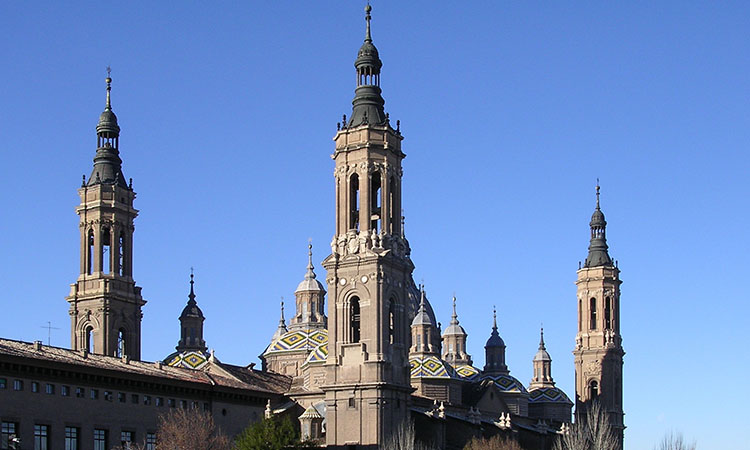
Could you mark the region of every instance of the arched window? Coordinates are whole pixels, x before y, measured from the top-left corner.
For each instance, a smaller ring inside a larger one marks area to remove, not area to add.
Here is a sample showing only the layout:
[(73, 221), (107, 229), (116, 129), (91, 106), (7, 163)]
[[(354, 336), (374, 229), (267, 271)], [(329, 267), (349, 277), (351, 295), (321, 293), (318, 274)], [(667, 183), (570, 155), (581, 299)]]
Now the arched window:
[(596, 325), (597, 312), (596, 307), (596, 298), (592, 297), (590, 300), (590, 328), (591, 330), (595, 330), (597, 328)]
[(594, 380), (592, 380), (589, 385), (589, 389), (590, 399), (594, 399), (598, 398), (599, 394), (598, 382)]
[(389, 304), (389, 343), (392, 344), (396, 341), (395, 332), (395, 325), (394, 308), (393, 304), (394, 300), (392, 298)]
[(388, 203), (387, 207), (388, 209), (387, 213), (389, 218), (389, 223), (390, 229), (386, 230), (393, 235), (398, 228), (400, 222), (395, 216), (394, 211), (394, 200), (396, 188), (395, 176), (391, 176), (389, 180), (389, 194)]
[(578, 313), (578, 330), (579, 332), (582, 331), (582, 302), (579, 298)]
[(360, 205), (359, 178), (356, 173), (351, 175), (350, 182), (350, 196), (349, 200), (350, 204), (350, 219), (349, 228), (354, 230), (359, 231), (359, 213)]
[(371, 177), (370, 196), (371, 209), (370, 212), (370, 228), (378, 232), (380, 231), (382, 215), (381, 210), (382, 210), (381, 187), (381, 177), (380, 172), (374, 172)]
[(123, 357), (126, 353), (126, 347), (125, 343), (126, 339), (126, 335), (125, 330), (121, 328), (118, 330), (117, 339), (117, 343), (116, 352), (115, 356), (119, 357)]
[(103, 228), (101, 233), (102, 251), (101, 253), (102, 257), (101, 265), (102, 263), (102, 273), (111, 273), (111, 233), (109, 228)]
[(125, 250), (125, 236), (123, 231), (120, 231), (117, 245), (118, 251), (118, 262), (117, 269), (118, 275), (123, 276), (125, 273), (124, 266), (125, 262), (124, 258)]
[(355, 343), (360, 342), (360, 307), (359, 298), (355, 296), (351, 298), (350, 303), (350, 342)]
[(94, 343), (94, 332), (93, 327), (89, 326), (85, 329), (85, 348), (89, 353), (93, 353), (95, 352)]
[(86, 271), (88, 275), (94, 274), (93, 273), (94, 247), (94, 234), (93, 230), (89, 230), (87, 240), (87, 252)]
[(610, 329), (612, 328), (611, 323), (611, 298), (606, 296), (605, 301), (604, 319), (605, 323), (605, 329)]

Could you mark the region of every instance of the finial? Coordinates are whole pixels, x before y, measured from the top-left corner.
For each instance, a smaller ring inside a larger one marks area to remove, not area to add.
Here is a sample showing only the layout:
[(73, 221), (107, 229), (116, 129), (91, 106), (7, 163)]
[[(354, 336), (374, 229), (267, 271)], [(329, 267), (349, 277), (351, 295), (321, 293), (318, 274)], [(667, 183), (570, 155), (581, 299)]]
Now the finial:
[(539, 348), (540, 350), (544, 350), (545, 348), (544, 338), (543, 329), (543, 324), (541, 325), (540, 334), (540, 343)]
[(81, 187), (85, 187), (86, 183), (86, 177), (84, 173), (82, 176), (82, 182)]
[(190, 290), (189, 299), (190, 303), (195, 301), (194, 286), (194, 270), (192, 266), (190, 269)]
[(368, 3), (365, 7), (366, 16), (365, 19), (367, 24), (366, 27), (366, 34), (365, 41), (368, 42), (372, 42), (370, 26), (371, 17), (370, 13), (372, 9), (371, 5)]
[(315, 279), (316, 277), (312, 260), (312, 240), (310, 237), (308, 240), (308, 261), (307, 270), (305, 275), (305, 279), (308, 280)]
[(453, 295), (452, 299), (453, 309), (453, 316), (454, 318), (457, 317), (456, 308), (456, 297), (454, 292)]
[(497, 329), (496, 312), (496, 308), (494, 304), (493, 307), (493, 330), (496, 331)]
[(596, 189), (596, 208), (597, 210), (600, 209), (600, 189), (599, 178), (597, 178)]
[(106, 81), (107, 85), (106, 92), (107, 90), (106, 99), (106, 109), (111, 109), (111, 105), (110, 96), (112, 77), (111, 79), (111, 69), (108, 65), (106, 69), (107, 73), (107, 77), (105, 81)]

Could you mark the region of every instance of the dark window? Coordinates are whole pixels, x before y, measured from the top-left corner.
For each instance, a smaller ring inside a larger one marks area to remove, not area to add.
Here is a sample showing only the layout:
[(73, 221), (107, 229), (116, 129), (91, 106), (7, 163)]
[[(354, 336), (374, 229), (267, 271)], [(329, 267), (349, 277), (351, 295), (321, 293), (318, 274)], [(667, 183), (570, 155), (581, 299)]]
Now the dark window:
[(176, 403), (175, 399), (170, 398), (169, 400), (168, 398), (168, 406), (171, 407), (175, 407)]
[(94, 235), (93, 230), (89, 230), (88, 237), (88, 248), (86, 266), (86, 271), (90, 276), (93, 272), (94, 248)]
[(21, 380), (19, 380), (15, 379), (13, 385), (13, 389), (17, 391), (22, 391), (23, 389), (23, 381)]
[(125, 273), (123, 268), (124, 264), (124, 249), (125, 243), (124, 232), (121, 231), (119, 235), (118, 242), (118, 262), (117, 273), (122, 276)]
[(354, 408), (356, 407), (355, 398), (352, 397), (348, 399), (348, 407), (350, 408)]
[(90, 389), (90, 397), (93, 401), (94, 400), (98, 399), (99, 393), (97, 389)]
[(131, 397), (131, 402), (134, 404), (138, 404), (139, 402), (139, 395), (137, 394), (132, 394)]
[(111, 252), (111, 233), (109, 228), (103, 228), (101, 237), (102, 239), (102, 259), (101, 264), (103, 273), (111, 273), (111, 261), (112, 257)]
[(121, 433), (121, 439), (120, 439), (123, 449), (130, 449), (130, 443), (134, 441), (134, 432), (130, 431), (122, 430)]
[(146, 405), (151, 405), (152, 401), (152, 400), (151, 396), (145, 395), (144, 394), (143, 400), (143, 404)]
[(611, 298), (606, 296), (605, 301), (605, 308), (604, 315), (605, 325), (605, 329), (610, 329), (612, 328), (611, 323)]
[(578, 330), (579, 332), (582, 331), (582, 300), (579, 299), (578, 312)]
[(56, 385), (47, 383), (45, 387), (45, 390), (46, 394), (51, 394), (49, 395), (55, 394), (55, 386)]
[(370, 212), (370, 229), (380, 232), (381, 227), (382, 211), (381, 196), (382, 196), (381, 189), (381, 177), (379, 172), (374, 172), (371, 177), (370, 201), (371, 205)]
[(597, 328), (596, 325), (597, 312), (596, 307), (596, 298), (591, 297), (590, 302), (590, 328), (591, 330), (595, 330)]
[(143, 450), (156, 450), (156, 434), (153, 432), (147, 432), (146, 434), (145, 445), (145, 449)]
[(89, 326), (88, 326), (85, 331), (85, 335), (86, 349), (88, 352), (93, 353), (95, 352), (94, 339), (94, 332), (93, 327)]
[(0, 448), (5, 449), (9, 449), (14, 439), (16, 439), (18, 431), (18, 424), (14, 422), (7, 422), (3, 421), (0, 425)]
[(399, 230), (400, 222), (396, 217), (394, 213), (395, 203), (394, 205), (394, 200), (396, 189), (395, 177), (391, 175), (389, 183), (389, 201), (387, 206), (388, 210), (389, 223), (390, 229), (386, 231), (394, 235)]
[(79, 444), (79, 428), (75, 427), (65, 427), (65, 450), (78, 450)]
[(49, 427), (46, 425), (34, 425), (34, 450), (48, 450), (48, 439)]
[(355, 296), (351, 298), (350, 302), (350, 306), (351, 336), (350, 342), (355, 343), (360, 342), (360, 309), (359, 298)]
[(32, 381), (31, 384), (31, 391), (34, 393), (38, 393), (39, 391), (39, 383), (35, 381)]
[(599, 393), (598, 385), (597, 381), (591, 381), (589, 386), (590, 388), (590, 399), (595, 399), (598, 397)]
[(108, 436), (107, 430), (101, 429), (94, 429), (93, 439), (94, 443), (93, 450), (107, 450), (107, 440)]
[(64, 396), (70, 396), (70, 387), (65, 385), (64, 385), (62, 386), (61, 387), (61, 395)]
[(164, 405), (164, 399), (161, 397), (156, 397), (155, 404), (158, 407), (160, 407)]
[(109, 391), (105, 391), (104, 390), (103, 395), (104, 400), (108, 401), (112, 401), (113, 400), (113, 396), (111, 392)]
[(389, 323), (389, 343), (393, 344), (396, 342), (395, 329), (394, 303), (394, 299), (391, 299), (389, 303), (389, 313), (388, 317)]
[(350, 182), (350, 219), (349, 228), (355, 230), (359, 231), (359, 210), (360, 206), (359, 187), (359, 179), (357, 173), (351, 175)]
[(118, 332), (117, 337), (117, 343), (116, 354), (115, 356), (119, 357), (123, 357), (126, 353), (126, 344), (125, 346), (126, 339), (126, 335), (125, 330), (121, 328)]
[(7, 387), (7, 379), (3, 378), (0, 378), (0, 389), (6, 389)]
[(77, 387), (76, 390), (76, 397), (81, 398), (83, 398), (85, 395), (85, 388)]
[(118, 395), (118, 401), (121, 403), (125, 403), (126, 401), (126, 394), (122, 392), (119, 392)]
[(187, 401), (185, 400), (180, 400), (180, 407), (183, 409), (187, 409), (188, 405)]

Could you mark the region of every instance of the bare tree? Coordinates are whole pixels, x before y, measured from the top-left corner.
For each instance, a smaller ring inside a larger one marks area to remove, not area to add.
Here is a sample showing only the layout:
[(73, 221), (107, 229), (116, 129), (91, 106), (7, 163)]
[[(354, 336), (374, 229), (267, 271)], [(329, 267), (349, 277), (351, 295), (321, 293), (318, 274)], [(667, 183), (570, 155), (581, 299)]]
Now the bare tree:
[(433, 448), (416, 441), (416, 436), (413, 422), (411, 422), (404, 423), (393, 432), (382, 448), (384, 450), (430, 450)]
[(672, 431), (667, 433), (664, 437), (655, 448), (655, 450), (696, 450), (696, 442), (687, 443), (681, 433), (676, 433)]
[(231, 442), (227, 436), (221, 433), (216, 426), (210, 413), (194, 409), (175, 409), (160, 417), (157, 435), (157, 448), (168, 450), (231, 450)]
[(490, 438), (474, 438), (465, 446), (463, 450), (522, 450), (520, 444), (514, 439), (507, 437), (502, 437), (497, 435)]
[(617, 437), (613, 429), (608, 416), (599, 403), (595, 401), (587, 407), (584, 420), (578, 421), (571, 426), (567, 434), (563, 434), (555, 443), (554, 450), (619, 450), (619, 443)]

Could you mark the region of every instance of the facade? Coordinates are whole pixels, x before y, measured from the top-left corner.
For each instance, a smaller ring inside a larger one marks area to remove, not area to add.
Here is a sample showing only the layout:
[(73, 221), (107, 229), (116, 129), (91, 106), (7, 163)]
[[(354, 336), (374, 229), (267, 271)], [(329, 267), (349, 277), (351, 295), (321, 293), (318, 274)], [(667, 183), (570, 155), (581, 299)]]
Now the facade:
[[(180, 338), (174, 351), (161, 362), (140, 362), (142, 308), (146, 303), (133, 278), (134, 191), (123, 175), (119, 144), (119, 127), (110, 101), (111, 80), (108, 76), (106, 105), (97, 127), (97, 147), (92, 174), (80, 187), (80, 274), (70, 291), (71, 349), (0, 339), (0, 449), (9, 447), (14, 436), (27, 443), (44, 437), (53, 449), (74, 438), (78, 449), (108, 448), (123, 441), (153, 442), (159, 415), (171, 408), (197, 408), (210, 411), (223, 431), (235, 435), (251, 422), (269, 414), (285, 414), (299, 422), (302, 437), (331, 448), (378, 448), (384, 446), (399, 428), (414, 422), (418, 438), (439, 448), (461, 448), (474, 436), (499, 434), (516, 438), (525, 449), (548, 449), (571, 421), (573, 403), (552, 378), (552, 359), (545, 347), (543, 331), (532, 363), (534, 374), (528, 387), (512, 375), (505, 358), (506, 344), (500, 334), (496, 313), (485, 347), (485, 367), (478, 369), (467, 351), (468, 332), (459, 323), (455, 296), (449, 326), (442, 331), (424, 287), (414, 283), (410, 244), (404, 234), (402, 211), (403, 139), (399, 123), (391, 124), (380, 86), (382, 62), (371, 33), (371, 7), (367, 5), (365, 38), (354, 63), (357, 76), (351, 116), (342, 120), (334, 137), (335, 228), (330, 253), (322, 262), (326, 275), (318, 279), (313, 262), (312, 244), (308, 245), (308, 265), (295, 293), (294, 311), (285, 313), (283, 301), (278, 327), (260, 356), (262, 370), (222, 363), (207, 347), (203, 331), (205, 317), (197, 303), (192, 273), (187, 303), (179, 317)], [(597, 186), (597, 204), (591, 223), (591, 243), (585, 265), (578, 270), (578, 333), (575, 346), (576, 410), (580, 411), (599, 400), (622, 438), (624, 428), (622, 402), (622, 350), (619, 323), (619, 270), (609, 257)]]

